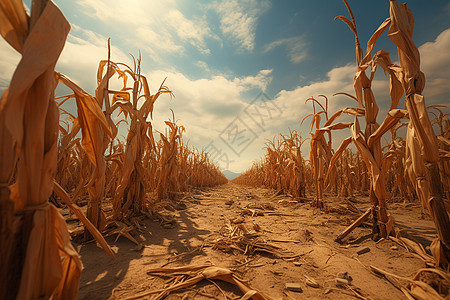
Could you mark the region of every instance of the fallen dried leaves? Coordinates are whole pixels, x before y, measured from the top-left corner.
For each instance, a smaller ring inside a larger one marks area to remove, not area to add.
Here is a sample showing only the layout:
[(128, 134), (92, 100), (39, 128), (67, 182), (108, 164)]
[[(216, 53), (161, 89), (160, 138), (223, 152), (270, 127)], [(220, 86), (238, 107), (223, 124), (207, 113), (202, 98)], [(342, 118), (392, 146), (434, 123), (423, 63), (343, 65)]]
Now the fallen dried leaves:
[(177, 290), (191, 286), (205, 279), (210, 281), (215, 280), (220, 280), (228, 282), (237, 286), (244, 294), (241, 299), (267, 300), (271, 300), (272, 298), (248, 286), (243, 279), (238, 276), (228, 269), (219, 267), (209, 264), (205, 264), (203, 265), (192, 265), (183, 267), (171, 268), (157, 268), (149, 270), (147, 274), (154, 276), (168, 276), (173, 278), (172, 283), (165, 288), (144, 292), (140, 294), (125, 298), (125, 300), (130, 300), (137, 299), (158, 293), (158, 295), (152, 299), (160, 299), (166, 296), (171, 292)]

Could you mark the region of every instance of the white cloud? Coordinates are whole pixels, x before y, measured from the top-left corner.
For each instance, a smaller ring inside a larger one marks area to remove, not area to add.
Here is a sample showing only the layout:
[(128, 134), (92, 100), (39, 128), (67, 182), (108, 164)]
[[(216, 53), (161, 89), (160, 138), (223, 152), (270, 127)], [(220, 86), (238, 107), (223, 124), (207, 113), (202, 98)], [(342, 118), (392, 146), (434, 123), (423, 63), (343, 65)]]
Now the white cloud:
[(206, 54), (210, 54), (210, 51), (207, 46), (205, 42), (205, 37), (213, 37), (217, 39), (219, 38), (212, 35), (207, 22), (203, 19), (198, 18), (195, 21), (189, 20), (178, 10), (172, 9), (167, 15), (167, 23), (177, 34), (180, 39), (184, 42), (189, 42), (193, 46), (197, 48), (201, 53)]
[(236, 77), (235, 82), (241, 85), (252, 87), (257, 87), (260, 91), (265, 91), (267, 87), (270, 83), (272, 79), (270, 75), (272, 71), (273, 70), (262, 70), (255, 76), (249, 76), (239, 79), (241, 78), (237, 78)]
[(152, 59), (156, 61), (160, 61), (160, 56), (162, 53), (167, 54), (180, 54), (184, 52), (184, 47), (177, 43), (166, 29), (158, 32), (148, 26), (142, 26), (135, 29), (135, 37), (129, 36), (125, 38), (130, 40), (135, 46), (149, 54)]
[[(312, 112), (312, 108), (311, 103), (304, 104), (307, 98), (313, 97), (317, 98), (318, 95), (322, 94), (329, 97), (329, 111), (332, 112), (336, 111), (343, 103), (334, 99), (331, 95), (337, 92), (345, 92), (353, 94), (353, 77), (356, 69), (354, 65), (350, 64), (349, 65), (332, 69), (327, 74), (327, 79), (322, 81), (312, 83), (305, 86), (299, 86), (293, 90), (289, 91), (283, 90), (279, 92), (275, 99), (280, 107), (284, 107), (283, 121), (289, 122), (298, 121), (298, 125), (303, 117)], [(349, 99), (345, 104), (357, 106), (357, 102), (351, 102)]]
[[(168, 102), (160, 103), (162, 111), (159, 112), (166, 115), (163, 111), (168, 111), (169, 106), (172, 106), (181, 119), (187, 118), (200, 126), (205, 127), (209, 123), (215, 126), (222, 125), (222, 121), (228, 122), (238, 114), (245, 106), (242, 93), (264, 86), (270, 73), (268, 73), (264, 70), (253, 76), (249, 76), (241, 78), (233, 78), (229, 79), (223, 76), (214, 76), (208, 79), (206, 78), (195, 80), (189, 78), (179, 72), (159, 70), (149, 72), (149, 81), (155, 89), (165, 77), (167, 77), (166, 84), (175, 94), (175, 98), (173, 102)], [(217, 128), (218, 131), (223, 128)]]
[(295, 64), (301, 62), (307, 55), (306, 47), (306, 43), (303, 37), (295, 37), (291, 38), (285, 38), (274, 41), (264, 47), (264, 52), (268, 52), (278, 47), (285, 47), (291, 61), (291, 62)]
[(211, 53), (205, 39), (208, 38), (220, 40), (217, 36), (212, 33), (204, 17), (194, 17), (192, 20), (187, 18), (178, 8), (176, 1), (154, 1), (136, 0), (124, 2), (119, 0), (83, 0), (78, 2), (83, 9), (84, 13), (107, 25), (110, 29), (108, 31), (117, 33), (118, 37), (130, 43), (137, 48), (141, 49), (148, 53), (154, 61), (161, 62), (163, 57), (167, 54), (178, 55), (183, 55), (187, 45), (191, 45), (203, 54)]
[[(212, 140), (235, 161), (231, 167), (236, 170), (241, 168), (243, 157), (239, 159), (232, 157), (233, 153), (220, 141), (219, 134), (239, 115), (243, 113), (248, 104), (245, 100), (244, 93), (258, 89), (264, 86), (271, 74), (271, 70), (262, 70), (255, 75), (238, 78), (227, 78), (223, 76), (216, 76), (195, 80), (189, 78), (179, 72), (161, 70), (148, 72), (148, 77), (153, 93), (163, 79), (167, 76), (166, 85), (175, 93), (175, 98), (170, 102), (167, 96), (163, 96), (156, 102), (153, 121), (154, 130), (164, 131), (164, 121), (171, 117), (170, 107), (175, 113), (175, 117), (179, 120), (179, 124), (186, 127), (185, 140), (189, 140), (190, 144), (200, 149), (205, 148)], [(250, 154), (245, 160), (249, 162), (256, 157), (254, 153), (258, 153), (261, 146), (259, 142), (254, 144)]]
[(225, 0), (215, 4), (215, 9), (220, 18), (221, 29), (224, 35), (232, 40), (240, 49), (252, 52), (255, 46), (255, 39), (257, 26), (259, 17), (270, 8), (270, 1), (262, 1), (252, 0), (248, 1), (242, 0)]
[[(61, 72), (68, 76), (89, 93), (93, 94), (96, 87), (96, 75), (98, 67), (100, 61), (107, 59), (107, 38), (88, 30), (83, 29), (76, 25), (72, 25), (72, 30), (67, 39), (65, 46), (56, 66), (56, 70)], [(121, 62), (129, 64), (131, 61), (129, 56), (122, 52), (118, 47), (111, 46), (111, 60), (117, 62)]]
[(209, 66), (206, 62), (202, 61), (197, 61), (196, 65), (200, 68), (207, 72), (208, 73), (210, 73), (210, 69)]
[(450, 28), (440, 33), (435, 41), (426, 43), (419, 47), (421, 58), (421, 68), (426, 77), (426, 82), (425, 89), (423, 93), (426, 98), (426, 101), (432, 104), (448, 104), (450, 100), (450, 92), (449, 88), (450, 84), (450, 57), (449, 53), (450, 45)]

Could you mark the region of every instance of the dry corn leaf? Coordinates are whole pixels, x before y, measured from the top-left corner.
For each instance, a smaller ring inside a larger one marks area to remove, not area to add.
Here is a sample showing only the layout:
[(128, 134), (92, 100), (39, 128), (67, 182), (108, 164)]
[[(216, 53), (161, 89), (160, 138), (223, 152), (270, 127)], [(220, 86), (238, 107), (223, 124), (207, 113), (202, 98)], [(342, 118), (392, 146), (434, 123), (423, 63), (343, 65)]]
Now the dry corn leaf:
[(125, 299), (126, 300), (138, 299), (150, 295), (163, 293), (166, 295), (171, 292), (177, 290), (191, 286), (205, 279), (210, 280), (220, 280), (228, 282), (235, 285), (244, 293), (244, 297), (250, 297), (255, 300), (268, 300), (273, 299), (250, 287), (241, 278), (234, 274), (231, 270), (211, 265), (195, 265), (186, 267), (163, 269), (165, 268), (158, 268), (149, 270), (146, 274), (158, 276), (170, 276), (185, 275), (190, 276), (185, 280), (180, 282), (168, 287), (168, 288), (145, 292)]
[(115, 259), (115, 255), (110, 247), (96, 227), (89, 221), (78, 206), (71, 201), (69, 196), (66, 192), (58, 183), (54, 182), (54, 191), (75, 214), (91, 233), (96, 240), (109, 256)]

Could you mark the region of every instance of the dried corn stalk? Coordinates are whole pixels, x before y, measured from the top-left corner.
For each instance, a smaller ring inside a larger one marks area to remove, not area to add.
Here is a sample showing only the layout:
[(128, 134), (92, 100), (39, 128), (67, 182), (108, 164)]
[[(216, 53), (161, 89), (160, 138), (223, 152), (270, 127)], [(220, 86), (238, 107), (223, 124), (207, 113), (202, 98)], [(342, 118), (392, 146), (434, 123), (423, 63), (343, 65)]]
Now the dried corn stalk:
[(14, 262), (23, 268), (19, 271), (20, 284), (14, 286), (17, 290), (10, 291), (13, 298), (17, 293), (17, 299), (51, 298), (56, 299), (76, 299), (81, 271), (81, 261), (71, 244), (65, 221), (54, 206), (47, 202), (53, 190), (53, 178), (56, 167), (56, 161), (59, 112), (54, 100), (53, 92), (55, 84), (54, 67), (64, 45), (70, 26), (61, 11), (50, 1), (33, 1), (31, 19), (27, 17), (22, 2), (17, 0), (5, 0), (0, 3), (0, 32), (9, 44), (20, 53), (22, 57), (12, 78), (6, 100), (2, 101), (1, 112), (4, 124), (17, 144), (17, 151), (19, 158), (15, 191), (10, 197), (14, 202), (16, 214), (23, 215), (17, 221), (21, 223), (21, 228), (15, 238), (17, 242), (17, 249), (24, 251), (24, 257)]
[(293, 131), (290, 130), (290, 136), (283, 136), (285, 148), (288, 158), (287, 173), (287, 177), (290, 181), (288, 188), (291, 194), (296, 198), (305, 197), (306, 189), (305, 178), (306, 180), (305, 171), (305, 165), (303, 157), (302, 157), (300, 148), (304, 141), (299, 134), (295, 130)]
[[(110, 139), (114, 139), (117, 133), (117, 129), (111, 118), (113, 110), (110, 104), (109, 93), (109, 79), (117, 72), (120, 77), (124, 75), (115, 64), (110, 62), (110, 46), (108, 41), (108, 61), (100, 61), (98, 69), (97, 80), (96, 98), (91, 96), (67, 77), (58, 73), (57, 78), (74, 92), (74, 94), (66, 96), (62, 103), (73, 97), (77, 101), (78, 117), (74, 117), (76, 122), (71, 137), (76, 135), (76, 130), (81, 128), (83, 137), (82, 144), (91, 163), (89, 167), (90, 171), (89, 175), (90, 179), (87, 185), (87, 189), (89, 196), (89, 200), (87, 210), (87, 217), (94, 225), (98, 230), (102, 231), (106, 223), (104, 214), (101, 208), (101, 203), (105, 195), (106, 166), (104, 154), (109, 144)], [(90, 238), (89, 231), (85, 230), (85, 239)], [(105, 107), (105, 115), (102, 111), (103, 103)], [(105, 66), (106, 71), (103, 77)]]
[(414, 187), (408, 179), (407, 169), (404, 168), (407, 163), (406, 156), (406, 142), (402, 138), (397, 136), (397, 130), (407, 125), (407, 123), (399, 123), (391, 129), (391, 143), (385, 146), (388, 150), (383, 154), (383, 158), (388, 161), (387, 174), (387, 187), (390, 192), (390, 196), (392, 199), (396, 197), (405, 201), (409, 199), (411, 202), (416, 195), (413, 193)]
[[(327, 142), (324, 136), (324, 132), (320, 130), (321, 114), (324, 114), (326, 122), (325, 127), (328, 123), (328, 98), (323, 95), (319, 95), (325, 98), (325, 107), (317, 100), (313, 97), (307, 99), (305, 103), (311, 101), (313, 105), (313, 114), (305, 117), (301, 123), (308, 117), (312, 116), (311, 126), (310, 130), (311, 138), (310, 161), (314, 184), (316, 191), (316, 197), (312, 204), (316, 207), (325, 208), (325, 205), (323, 197), (325, 175), (329, 167), (329, 164), (333, 154), (331, 136), (331, 132), (328, 130), (328, 140)], [(323, 109), (316, 112), (315, 104), (319, 105)], [(330, 174), (334, 174), (335, 167), (331, 167), (334, 169), (330, 170)], [(316, 127), (316, 131), (312, 133), (314, 126)]]
[[(67, 129), (60, 124), (60, 135), (58, 147), (58, 155), (57, 168), (55, 176), (55, 180), (68, 191), (74, 190), (79, 184), (82, 178), (89, 178), (82, 176), (81, 160), (83, 159), (77, 154), (77, 147), (80, 142), (80, 138), (75, 138), (80, 129), (78, 121), (76, 118), (61, 108), (61, 104), (59, 104), (60, 111), (60, 115), (68, 114), (66, 120), (60, 120), (63, 124), (67, 126)], [(70, 124), (72, 124), (71, 129)]]
[(274, 137), (272, 141), (268, 141), (265, 148), (267, 153), (262, 161), (253, 163), (252, 167), (231, 181), (238, 184), (242, 184), (254, 186), (265, 186), (269, 188), (274, 189), (279, 193), (284, 193), (289, 194), (296, 198), (305, 197), (306, 191), (308, 184), (307, 168), (301, 153), (301, 147), (304, 141), (298, 133), (290, 130), (290, 134), (285, 136), (281, 134)]
[[(433, 113), (435, 117), (431, 122), (438, 125), (439, 129), (439, 135), (437, 135), (438, 144), (440, 157), (440, 163), (439, 165), (441, 173), (441, 176), (445, 194), (445, 197), (449, 202), (450, 198), (450, 121), (448, 117), (449, 114), (444, 114), (440, 108), (447, 107), (440, 105), (436, 105), (426, 108), (430, 112), (431, 109), (437, 110), (437, 115)], [(449, 210), (449, 206), (446, 202), (447, 211)]]
[[(116, 189), (114, 204), (114, 217), (117, 219), (126, 219), (133, 215), (147, 211), (145, 200), (145, 189), (143, 160), (145, 145), (147, 144), (156, 145), (154, 143), (151, 122), (146, 120), (152, 116), (154, 103), (162, 93), (173, 93), (162, 83), (159, 89), (155, 94), (151, 95), (147, 80), (145, 76), (141, 75), (140, 62), (140, 57), (132, 68), (124, 64), (127, 74), (133, 79), (133, 86), (131, 96), (126, 92), (128, 90), (124, 84), (123, 90), (116, 94), (113, 100), (114, 104), (120, 107), (131, 118), (130, 129), (127, 138), (122, 169), (122, 174)], [(144, 100), (143, 104), (138, 109), (138, 102), (142, 97)], [(150, 151), (157, 151), (153, 147)]]
[[(89, 194), (89, 200), (87, 210), (87, 217), (94, 226), (101, 232), (105, 225), (105, 217), (101, 209), (101, 202), (104, 196), (105, 182), (105, 169), (104, 152), (109, 142), (109, 138), (112, 134), (108, 124), (99, 104), (95, 98), (91, 96), (67, 77), (63, 74), (57, 73), (56, 78), (74, 92), (73, 96), (76, 101), (78, 113), (77, 121), (82, 132), (82, 145), (91, 163), (90, 179), (87, 185), (87, 190)], [(89, 236), (86, 230), (86, 237)]]
[(430, 211), (437, 228), (439, 239), (432, 244), (432, 251), (438, 264), (446, 266), (449, 262), (450, 236), (450, 222), (446, 208), (442, 199), (443, 191), (439, 170), (439, 154), (437, 141), (426, 108), (424, 98), (421, 93), (425, 85), (425, 76), (420, 70), (420, 57), (419, 52), (412, 39), (414, 24), (414, 17), (406, 4), (398, 5), (396, 1), (390, 1), (391, 25), (388, 32), (388, 36), (398, 48), (400, 65), (393, 64), (384, 53), (380, 53), (377, 63), (383, 67), (385, 71), (389, 72), (391, 80), (390, 84), (391, 94), (400, 94), (404, 92), (407, 111), (391, 110), (383, 123), (369, 139), (369, 143), (378, 138), (398, 123), (399, 119), (407, 117), (410, 119), (407, 130), (406, 147), (406, 166), (409, 176), (413, 182), (417, 193), (422, 202)]
[[(330, 120), (338, 117), (337, 115), (343, 112), (355, 116), (355, 121), (352, 123), (338, 123), (323, 127), (322, 130), (326, 131), (345, 128), (350, 128), (351, 132), (351, 137), (345, 139), (337, 150), (332, 159), (329, 170), (343, 152), (348, 145), (353, 142), (362, 156), (371, 176), (370, 198), (374, 222), (374, 235), (379, 235), (385, 238), (392, 230), (392, 219), (387, 212), (386, 202), (385, 179), (386, 167), (383, 163), (380, 140), (381, 136), (378, 136), (369, 144), (365, 137), (371, 136), (379, 126), (376, 120), (379, 109), (371, 89), (371, 85), (376, 68), (375, 62), (377, 58), (372, 58), (371, 54), (376, 42), (379, 37), (387, 28), (390, 23), (390, 19), (385, 20), (371, 37), (367, 44), (366, 53), (364, 57), (359, 41), (354, 16), (346, 0), (343, 0), (351, 16), (351, 20), (343, 16), (339, 16), (334, 19), (340, 19), (346, 23), (355, 35), (357, 71), (354, 80), (354, 86), (356, 97), (350, 96), (359, 103), (359, 108), (347, 108), (335, 114)], [(401, 94), (391, 92), (391, 110), (397, 107)], [(358, 117), (362, 115), (365, 117), (366, 127), (363, 136), (361, 133)], [(371, 74), (369, 79), (365, 72), (371, 66)], [(337, 238), (343, 238), (349, 231), (347, 230)]]
[(161, 146), (157, 170), (154, 175), (157, 179), (157, 194), (159, 199), (166, 199), (169, 195), (169, 191), (178, 191), (178, 167), (177, 156), (179, 156), (179, 146), (184, 130), (184, 126), (178, 126), (175, 122), (175, 117), (173, 116), (174, 121), (166, 121), (165, 124), (169, 127), (169, 131), (167, 137), (160, 132), (160, 136)]
[(354, 178), (355, 172), (355, 167), (352, 162), (353, 158), (353, 154), (350, 149), (346, 149), (341, 156), (338, 163), (337, 162), (336, 173), (340, 175), (335, 177), (339, 183), (340, 189), (337, 194), (342, 197), (353, 197), (355, 186), (354, 188), (355, 182)]
[(412, 40), (414, 25), (414, 17), (406, 4), (399, 5), (395, 0), (390, 0), (391, 25), (389, 29), (388, 36), (398, 48), (400, 68), (394, 69), (397, 80), (402, 84), (392, 87), (405, 93), (405, 100), (410, 120), (407, 133), (407, 154), (411, 155), (412, 165), (417, 181), (417, 193), (422, 194), (430, 210), (438, 231), (439, 239), (432, 246), (432, 251), (439, 264), (447, 265), (450, 261), (450, 220), (443, 201), (443, 189), (439, 171), (439, 153), (437, 141), (425, 105), (425, 100), (421, 93), (425, 85), (425, 76), (420, 70), (420, 57), (418, 49)]

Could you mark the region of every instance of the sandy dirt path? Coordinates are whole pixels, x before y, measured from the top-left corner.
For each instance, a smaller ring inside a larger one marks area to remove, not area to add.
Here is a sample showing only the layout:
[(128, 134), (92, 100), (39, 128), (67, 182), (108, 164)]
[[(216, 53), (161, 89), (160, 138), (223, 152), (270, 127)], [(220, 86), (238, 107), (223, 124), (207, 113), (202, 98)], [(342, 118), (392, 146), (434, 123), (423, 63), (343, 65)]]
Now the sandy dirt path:
[[(173, 267), (209, 263), (232, 270), (254, 288), (275, 299), (356, 299), (355, 292), (368, 299), (404, 299), (403, 294), (384, 279), (368, 271), (366, 267), (372, 265), (401, 276), (411, 276), (424, 265), (422, 261), (393, 242), (386, 240), (376, 243), (371, 240), (371, 227), (358, 227), (341, 245), (333, 240), (358, 214), (349, 212), (349, 205), (363, 212), (368, 206), (367, 197), (353, 198), (351, 203), (343, 199), (328, 199), (332, 212), (326, 213), (311, 207), (309, 202), (300, 203), (285, 195), (278, 195), (273, 191), (262, 188), (247, 187), (230, 183), (218, 187), (196, 190), (182, 198), (177, 210), (164, 212), (167, 221), (144, 219), (142, 230), (134, 232), (134, 237), (141, 243), (139, 247), (124, 237), (111, 236), (106, 239), (117, 254), (116, 262), (108, 257), (101, 248), (92, 243), (77, 246), (84, 265), (78, 299), (123, 299), (144, 292), (163, 288), (166, 279), (146, 274), (149, 269), (163, 267)], [(428, 218), (421, 218), (420, 209), (417, 205), (391, 204), (390, 210), (398, 225), (408, 234), (418, 238), (426, 247), (436, 235), (432, 221)], [(219, 281), (210, 282), (205, 280), (200, 283), (171, 294), (165, 299), (240, 299), (242, 293), (233, 285)], [(266, 252), (244, 253), (232, 244), (226, 244), (230, 239), (230, 231), (237, 227), (244, 228), (252, 237), (257, 236), (260, 243), (267, 242), (269, 246), (278, 247), (275, 254)], [(335, 277), (346, 271), (352, 279), (350, 289), (336, 286)], [(298, 283), (303, 292), (285, 291), (285, 283)], [(305, 275), (319, 283), (319, 288), (307, 286)], [(360, 255), (356, 253), (362, 247), (368, 247), (370, 251)], [(214, 247), (222, 244), (223, 251)]]

